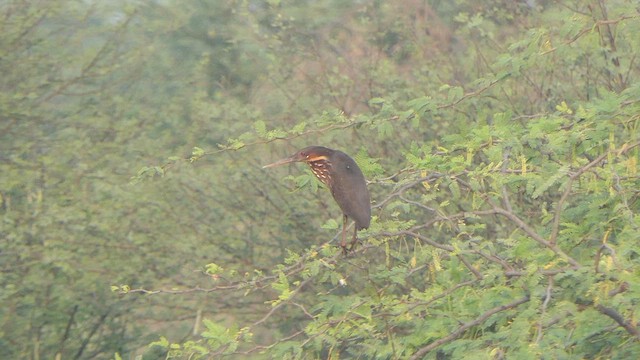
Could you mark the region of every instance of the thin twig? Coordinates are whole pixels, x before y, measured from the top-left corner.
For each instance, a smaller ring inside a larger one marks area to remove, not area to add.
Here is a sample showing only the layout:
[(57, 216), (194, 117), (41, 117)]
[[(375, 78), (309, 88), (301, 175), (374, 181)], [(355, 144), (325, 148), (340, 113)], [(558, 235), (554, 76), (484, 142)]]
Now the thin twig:
[[(508, 194), (507, 188), (504, 183), (501, 187), (502, 197), (502, 201), (507, 211), (513, 212), (512, 208)], [(511, 148), (506, 148), (503, 157), (503, 162), (501, 168), (501, 173), (505, 175), (509, 167)]]
[[(635, 19), (639, 17), (637, 14), (633, 16), (623, 16), (617, 19), (609, 20), (600, 20), (596, 21), (593, 25), (585, 28), (578, 32), (574, 37), (569, 40), (562, 43), (562, 46), (566, 46), (572, 44), (586, 34), (592, 31), (594, 27), (598, 27), (603, 25), (607, 25), (616, 24), (622, 21), (631, 19)], [(557, 51), (559, 47), (554, 47), (550, 49), (541, 53), (541, 55), (545, 55)]]
[(540, 343), (543, 337), (543, 318), (546, 313), (547, 307), (551, 300), (551, 293), (553, 288), (554, 278), (553, 276), (548, 276), (548, 285), (546, 289), (545, 295), (545, 299), (542, 305), (541, 313), (540, 318), (538, 325), (536, 343)]
[(580, 268), (582, 266), (578, 262), (563, 251), (555, 244), (553, 244), (547, 241), (532, 228), (516, 215), (503, 209), (498, 207), (494, 207), (494, 211), (498, 214), (505, 216), (517, 225), (521, 229), (530, 237), (537, 242), (544, 246), (548, 248), (568, 262), (570, 264), (576, 268)]
[[(414, 303), (413, 305), (409, 306), (407, 310), (410, 311), (420, 306), (428, 306), (438, 300), (450, 295), (457, 290), (464, 287), (473, 285), (479, 281), (475, 280), (470, 280), (460, 283), (459, 283), (452, 287), (434, 296), (427, 301), (419, 302)], [(404, 310), (402, 314), (406, 313)], [(395, 315), (401, 315), (400, 313)]]
[(610, 153), (606, 152), (585, 166), (580, 169), (575, 173), (570, 176), (566, 184), (566, 187), (558, 202), (556, 206), (556, 210), (554, 216), (551, 234), (549, 237), (549, 243), (556, 244), (557, 240), (557, 236), (559, 232), (559, 227), (561, 215), (563, 211), (564, 204), (570, 193), (571, 193), (573, 181), (589, 169), (602, 161), (607, 158)]

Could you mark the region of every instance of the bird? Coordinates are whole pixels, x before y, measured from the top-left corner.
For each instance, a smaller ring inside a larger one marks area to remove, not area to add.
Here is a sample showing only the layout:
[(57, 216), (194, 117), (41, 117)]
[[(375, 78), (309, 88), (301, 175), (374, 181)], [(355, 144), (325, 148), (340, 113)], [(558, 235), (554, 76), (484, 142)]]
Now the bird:
[[(310, 166), (311, 170), (318, 180), (327, 186), (343, 213), (342, 239), (340, 245), (345, 254), (354, 249), (357, 241), (357, 231), (370, 227), (371, 215), (371, 201), (365, 178), (361, 170), (353, 159), (344, 152), (321, 146), (310, 146), (300, 150), (288, 157), (262, 167), (267, 168), (298, 162), (303, 162)], [(349, 249), (346, 243), (346, 230), (349, 218), (353, 220), (355, 224), (352, 240)]]

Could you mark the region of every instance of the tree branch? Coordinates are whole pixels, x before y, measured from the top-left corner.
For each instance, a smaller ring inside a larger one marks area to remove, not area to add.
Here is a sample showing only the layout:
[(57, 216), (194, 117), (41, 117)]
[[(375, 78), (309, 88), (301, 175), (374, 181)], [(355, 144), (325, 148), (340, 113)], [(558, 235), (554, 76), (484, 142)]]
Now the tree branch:
[(459, 327), (447, 336), (439, 339), (420, 349), (409, 358), (413, 360), (421, 359), (424, 355), (442, 345), (457, 339), (464, 334), (464, 332), (470, 328), (481, 324), (492, 316), (500, 312), (514, 308), (529, 301), (530, 297), (528, 295), (515, 301), (505, 305), (501, 305), (493, 308), (484, 313), (474, 320), (464, 324)]
[[(561, 217), (563, 207), (566, 200), (571, 192), (573, 182), (590, 169), (607, 159), (611, 152), (611, 150), (602, 154), (592, 161), (578, 170), (578, 171), (570, 175), (569, 179), (567, 182), (566, 187), (557, 204), (554, 216), (551, 234), (549, 238), (549, 243), (555, 245), (557, 241), (557, 237), (559, 232), (560, 217)], [(617, 150), (617, 156), (621, 155), (638, 146), (640, 142), (637, 142), (630, 145), (623, 145), (621, 149)]]
[(62, 357), (64, 351), (64, 347), (65, 343), (69, 337), (69, 334), (72, 326), (74, 322), (75, 316), (77, 312), (79, 306), (76, 303), (72, 309), (69, 319), (66, 326), (65, 331), (61, 339), (58, 351), (56, 356), (57, 358), (58, 354)]
[(628, 333), (636, 338), (636, 340), (640, 340), (640, 332), (637, 327), (630, 322), (625, 320), (623, 316), (614, 309), (606, 307), (600, 304), (595, 306), (599, 312), (611, 318), (615, 321), (628, 332)]
[(610, 152), (606, 152), (601, 155), (590, 163), (579, 169), (576, 173), (572, 174), (567, 182), (565, 190), (561, 196), (556, 206), (556, 210), (554, 216), (551, 234), (548, 241), (552, 244), (556, 244), (557, 240), (557, 236), (559, 232), (559, 225), (563, 207), (566, 200), (571, 192), (573, 181), (576, 179), (589, 169), (602, 161), (607, 158)]
[(514, 214), (504, 209), (494, 206), (494, 211), (498, 214), (505, 216), (517, 225), (521, 229), (530, 237), (537, 242), (544, 246), (548, 248), (568, 262), (570, 264), (576, 268), (580, 268), (581, 266), (576, 260), (572, 258), (563, 251), (555, 244), (550, 243), (541, 236), (532, 228), (528, 225), (522, 220)]
[(98, 320), (91, 329), (86, 337), (82, 342), (74, 358), (75, 359), (80, 359), (83, 355), (84, 351), (90, 343), (91, 339), (96, 333), (101, 326), (104, 325), (105, 321), (109, 315), (112, 309), (107, 309), (106, 313), (101, 314)]

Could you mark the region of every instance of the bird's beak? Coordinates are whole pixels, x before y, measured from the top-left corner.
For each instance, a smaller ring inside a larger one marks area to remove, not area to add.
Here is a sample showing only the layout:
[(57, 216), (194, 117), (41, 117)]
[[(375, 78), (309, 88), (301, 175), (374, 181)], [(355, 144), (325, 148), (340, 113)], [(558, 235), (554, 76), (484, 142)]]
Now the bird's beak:
[(282, 159), (270, 164), (263, 166), (263, 168), (269, 168), (282, 165), (291, 163), (301, 161), (298, 157), (297, 154), (294, 155), (287, 158)]

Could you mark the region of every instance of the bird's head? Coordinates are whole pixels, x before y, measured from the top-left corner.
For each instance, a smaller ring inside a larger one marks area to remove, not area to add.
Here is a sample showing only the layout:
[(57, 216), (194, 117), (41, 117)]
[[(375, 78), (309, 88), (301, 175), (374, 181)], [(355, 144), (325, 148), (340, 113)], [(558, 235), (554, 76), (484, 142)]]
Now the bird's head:
[(301, 162), (310, 163), (318, 161), (327, 160), (334, 152), (334, 150), (325, 147), (319, 146), (309, 146), (297, 152), (289, 157), (282, 159), (270, 164), (263, 166), (263, 168), (268, 168), (278, 166), (295, 162)]

